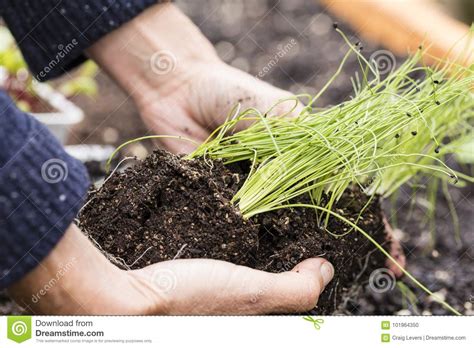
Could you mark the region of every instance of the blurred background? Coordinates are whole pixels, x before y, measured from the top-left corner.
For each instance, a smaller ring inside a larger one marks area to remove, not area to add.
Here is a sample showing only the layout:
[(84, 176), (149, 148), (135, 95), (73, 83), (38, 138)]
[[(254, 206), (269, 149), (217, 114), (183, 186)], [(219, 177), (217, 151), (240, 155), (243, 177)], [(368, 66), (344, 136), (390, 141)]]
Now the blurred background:
[[(389, 34), (399, 32), (394, 28), (370, 28), (359, 31), (358, 22), (327, 6), (330, 1), (298, 0), (179, 0), (175, 3), (188, 15), (214, 45), (220, 57), (229, 64), (293, 93), (316, 93), (334, 73), (347, 49), (346, 45), (332, 27), (337, 20), (341, 29), (354, 41), (361, 40), (367, 58), (375, 51), (392, 50), (395, 64), (403, 62), (405, 51), (395, 49), (389, 35), (374, 41), (374, 31), (385, 29)], [(52, 90), (38, 88), (29, 75), (20, 55), (4, 28), (0, 36), (0, 88), (4, 88), (15, 98), (22, 109), (37, 114), (61, 114), (66, 122), (55, 127), (69, 130), (62, 138), (67, 145), (94, 144), (94, 148), (69, 147), (69, 151), (88, 162), (95, 174), (100, 175), (100, 163), (117, 146), (127, 140), (148, 134), (130, 98), (121, 91), (111, 79), (90, 62), (79, 68), (70, 75), (51, 82)], [(474, 237), (472, 232), (474, 199), (471, 188), (453, 190), (452, 199), (458, 211), (464, 242), (461, 246), (454, 241), (448, 205), (441, 196), (436, 211), (436, 236), (432, 234), (424, 223), (427, 209), (426, 202), (412, 196), (409, 189), (402, 193), (397, 202), (386, 203), (387, 212), (398, 212), (391, 215), (397, 228), (396, 233), (401, 240), (408, 259), (409, 271), (463, 313), (474, 314), (474, 278), (471, 273), (474, 265)], [(348, 304), (348, 311), (357, 314), (445, 314), (445, 310), (408, 283), (406, 288), (398, 287), (387, 293), (367, 293), (356, 303)], [(474, 0), (443, 0), (432, 1), (439, 12), (453, 20), (445, 25), (460, 28), (468, 27), (474, 19)], [(359, 68), (354, 56), (346, 65), (343, 72), (321, 98), (318, 106), (325, 106), (341, 102), (350, 97), (352, 90), (351, 78)], [(154, 147), (150, 141), (129, 145), (123, 154), (143, 157)], [(0, 294), (0, 314), (20, 311), (5, 296)], [(51, 106), (52, 96), (64, 100)], [(415, 12), (420, 21), (431, 19)], [(405, 4), (416, 3), (405, 0)]]

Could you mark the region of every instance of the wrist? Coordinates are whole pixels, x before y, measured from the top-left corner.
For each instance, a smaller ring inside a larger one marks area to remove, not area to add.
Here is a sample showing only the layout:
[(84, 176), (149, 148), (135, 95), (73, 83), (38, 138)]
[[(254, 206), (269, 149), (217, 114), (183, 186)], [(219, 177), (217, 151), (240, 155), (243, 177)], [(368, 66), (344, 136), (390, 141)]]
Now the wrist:
[(221, 62), (213, 47), (194, 24), (178, 9), (173, 4), (159, 4), (149, 8), (132, 20), (103, 38), (89, 48), (87, 53), (94, 60), (118, 82), (135, 101), (140, 103), (149, 93), (153, 93), (154, 97), (168, 94), (191, 77), (200, 66), (205, 66), (209, 63)]
[[(24, 306), (35, 313), (60, 314), (81, 314), (97, 312), (99, 308), (95, 305), (98, 295), (105, 280), (118, 277), (120, 270), (109, 262), (89, 241), (76, 226), (71, 225), (57, 245), (44, 260), (42, 260), (36, 268), (8, 289), (10, 294), (20, 306)], [(106, 292), (105, 296), (99, 296), (104, 299), (111, 294)]]

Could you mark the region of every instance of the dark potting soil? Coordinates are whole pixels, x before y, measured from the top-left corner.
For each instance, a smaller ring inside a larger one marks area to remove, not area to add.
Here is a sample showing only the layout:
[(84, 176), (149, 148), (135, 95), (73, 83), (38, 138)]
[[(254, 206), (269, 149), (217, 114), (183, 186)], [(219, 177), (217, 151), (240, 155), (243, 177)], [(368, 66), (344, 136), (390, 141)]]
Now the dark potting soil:
[[(357, 285), (363, 282), (374, 269), (384, 267), (385, 257), (376, 248), (355, 230), (337, 239), (318, 225), (315, 210), (305, 208), (284, 209), (259, 215), (248, 220), (243, 219), (241, 213), (230, 201), (245, 179), (247, 167), (234, 165), (224, 166), (219, 160), (209, 164), (200, 159), (186, 160), (162, 150), (156, 150), (153, 154), (133, 167), (111, 176), (100, 189), (90, 194), (90, 201), (81, 212), (80, 225), (84, 232), (98, 243), (106, 253), (122, 260), (133, 269), (173, 258), (209, 258), (223, 260), (271, 272), (290, 271), (297, 263), (309, 257), (322, 256), (332, 262), (336, 270), (335, 277), (323, 294), (314, 313), (327, 314), (341, 312), (348, 296), (354, 296)], [(381, 244), (385, 244), (385, 233), (379, 201), (374, 199), (357, 223)], [(337, 204), (336, 211), (352, 221), (356, 220), (368, 197), (359, 191), (351, 190), (346, 192)], [(350, 227), (336, 219), (330, 219), (327, 229), (334, 233), (341, 234), (350, 231)]]

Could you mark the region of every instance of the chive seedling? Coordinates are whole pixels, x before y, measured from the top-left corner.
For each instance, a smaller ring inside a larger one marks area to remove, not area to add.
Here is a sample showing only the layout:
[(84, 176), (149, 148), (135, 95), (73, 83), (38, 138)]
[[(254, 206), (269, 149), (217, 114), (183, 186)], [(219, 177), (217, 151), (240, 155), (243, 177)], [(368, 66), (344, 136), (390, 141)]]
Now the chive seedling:
[[(455, 146), (470, 138), (472, 127), (469, 122), (473, 119), (474, 98), (469, 90), (474, 81), (472, 71), (458, 66), (453, 67), (458, 72), (447, 76), (448, 67), (442, 67), (434, 73), (446, 81), (439, 89), (439, 96), (445, 102), (436, 108), (430, 102), (430, 83), (426, 80), (416, 82), (421, 92), (413, 90), (410, 75), (414, 72), (422, 73), (424, 68), (416, 65), (420, 58), (419, 54), (405, 62), (394, 74), (381, 81), (376, 74), (374, 80), (358, 91), (353, 99), (346, 103), (343, 110), (338, 105), (312, 113), (308, 107), (300, 116), (289, 119), (281, 117), (266, 118), (264, 123), (262, 115), (258, 110), (250, 109), (229, 120), (205, 143), (198, 148), (190, 157), (206, 156), (223, 159), (227, 163), (249, 160), (254, 162), (255, 170), (234, 198), (244, 216), (249, 217), (285, 203), (303, 194), (312, 194), (319, 205), (323, 191), (332, 193), (331, 206), (351, 183), (362, 185), (367, 177), (375, 174), (376, 178), (370, 186), (377, 189), (377, 193), (388, 196), (417, 174), (426, 173), (438, 177), (456, 177), (456, 173), (443, 163), (440, 156), (431, 156), (432, 151), (439, 146), (438, 138), (449, 137), (458, 141), (446, 146), (446, 152), (453, 151)], [(240, 121), (255, 121), (248, 129), (232, 134), (228, 134)], [(396, 142), (391, 140), (408, 131), (414, 137)], [(404, 118), (396, 110), (410, 109), (411, 118)], [(281, 173), (282, 162), (286, 170), (282, 175), (274, 176), (261, 173)], [(409, 130), (414, 127), (423, 131)]]
[[(450, 178), (457, 182), (457, 173), (443, 162), (443, 156), (472, 139), (472, 123), (474, 116), (474, 98), (470, 90), (474, 83), (474, 70), (451, 63), (439, 62), (435, 69), (419, 65), (422, 53), (418, 52), (382, 81), (379, 73), (335, 25), (336, 29), (346, 41), (350, 48), (334, 76), (315, 97), (298, 96), (280, 101), (293, 100), (297, 102), (306, 98), (310, 100), (302, 113), (292, 118), (279, 117), (265, 118), (259, 110), (248, 109), (230, 118), (212, 134), (210, 138), (188, 157), (220, 158), (226, 163), (249, 161), (253, 163), (250, 174), (243, 185), (233, 198), (245, 218), (273, 210), (292, 207), (311, 207), (326, 214), (325, 227), (331, 215), (345, 222), (367, 238), (423, 290), (432, 295), (430, 291), (397, 263), (369, 234), (332, 210), (333, 205), (351, 185), (357, 185), (370, 195), (377, 194), (387, 197), (398, 190), (400, 186), (421, 174), (430, 175), (433, 180)], [(350, 54), (355, 54), (361, 64), (364, 82), (357, 81), (354, 98), (341, 105), (313, 110), (316, 101), (340, 72), (344, 63)], [(302, 195), (309, 195), (313, 204), (288, 203)], [(433, 76), (438, 81), (442, 80), (444, 84), (437, 84), (437, 102), (433, 104), (432, 81)], [(253, 121), (251, 126), (239, 132), (233, 132), (238, 123)], [(438, 139), (451, 139), (444, 147), (441, 155)], [(455, 309), (441, 299), (436, 299), (454, 313), (459, 314)], [(399, 135), (409, 131), (414, 136), (401, 139)], [(424, 79), (414, 81), (414, 76), (425, 75)], [(473, 182), (473, 177), (463, 176), (464, 180)], [(326, 202), (323, 198), (323, 192), (330, 196)], [(398, 110), (409, 110), (403, 114)]]

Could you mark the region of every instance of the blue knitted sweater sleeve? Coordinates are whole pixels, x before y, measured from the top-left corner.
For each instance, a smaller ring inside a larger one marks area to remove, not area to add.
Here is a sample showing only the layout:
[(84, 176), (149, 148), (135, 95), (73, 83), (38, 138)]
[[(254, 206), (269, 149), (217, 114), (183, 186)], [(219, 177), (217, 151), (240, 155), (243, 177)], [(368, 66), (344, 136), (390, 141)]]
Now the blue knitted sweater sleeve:
[(11, 99), (0, 91), (0, 288), (7, 287), (30, 271), (47, 255), (60, 239), (77, 214), (89, 186), (88, 176), (83, 164), (67, 155), (60, 144), (46, 128), (32, 117), (18, 110)]
[[(7, 287), (33, 269), (55, 246), (78, 213), (89, 185), (89, 180), (84, 166), (67, 154), (49, 131), (32, 117), (16, 109), (11, 99), (0, 91), (0, 289)], [(84, 61), (84, 50), (104, 36), (159, 1), (155, 0), (0, 0), (0, 14), (15, 37), (32, 73), (38, 80), (43, 81), (60, 75)]]
[(0, 13), (15, 37), (30, 68), (36, 78), (41, 82), (57, 76), (85, 61), (84, 50), (102, 37), (136, 16), (150, 6), (160, 2), (156, 0), (0, 0)]

